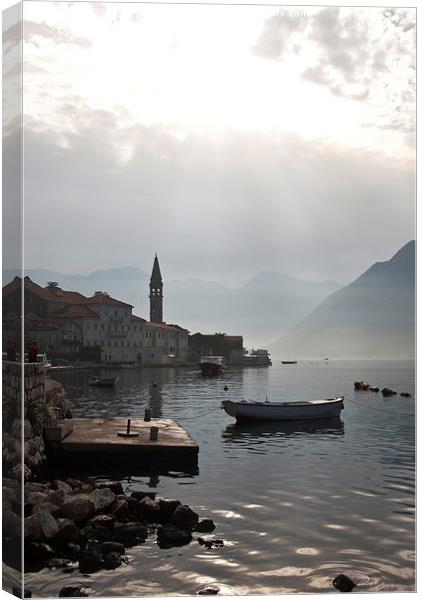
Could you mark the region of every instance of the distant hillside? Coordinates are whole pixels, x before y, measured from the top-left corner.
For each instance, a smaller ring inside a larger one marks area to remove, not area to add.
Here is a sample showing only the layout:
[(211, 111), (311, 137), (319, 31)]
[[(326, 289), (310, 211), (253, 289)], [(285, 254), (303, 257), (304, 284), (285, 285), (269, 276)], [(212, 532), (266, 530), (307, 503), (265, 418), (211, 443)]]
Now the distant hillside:
[(301, 322), (271, 347), (274, 357), (312, 358), (319, 357), (413, 357), (415, 337), (415, 242), (411, 241), (398, 251), (389, 261), (376, 263), (351, 284), (335, 292), (326, 299)]
[[(186, 327), (192, 332), (214, 333), (218, 331), (243, 335), (248, 346), (266, 346), (269, 340), (274, 339), (274, 332), (282, 333), (288, 330), (317, 306), (330, 294), (339, 288), (340, 284), (333, 282), (314, 283), (273, 272), (263, 271), (255, 276), (245, 285), (239, 288), (232, 289), (220, 283), (191, 279), (180, 281), (164, 281), (164, 319), (170, 323), (178, 323)], [(136, 314), (149, 318), (149, 277), (143, 270), (132, 267), (126, 267), (107, 270), (100, 270), (87, 275), (66, 275), (42, 269), (28, 270), (27, 274), (38, 284), (45, 285), (49, 281), (57, 281), (62, 288), (81, 292), (90, 295), (97, 291), (105, 291), (115, 297), (126, 301), (134, 305)], [(3, 272), (3, 285), (12, 279), (16, 273), (11, 271)], [(165, 265), (162, 266), (165, 278)]]

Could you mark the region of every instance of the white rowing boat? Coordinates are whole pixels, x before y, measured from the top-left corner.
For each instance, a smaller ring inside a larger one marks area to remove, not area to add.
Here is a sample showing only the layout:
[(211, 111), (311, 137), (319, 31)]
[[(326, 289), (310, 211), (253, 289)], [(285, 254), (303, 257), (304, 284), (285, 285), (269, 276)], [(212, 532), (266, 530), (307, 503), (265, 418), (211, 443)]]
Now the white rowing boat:
[(341, 411), (344, 407), (343, 403), (344, 397), (339, 397), (332, 399), (302, 401), (294, 402), (282, 402), (278, 403), (245, 401), (236, 402), (229, 400), (222, 401), (222, 407), (227, 413), (238, 421), (274, 421), (320, 419), (330, 418), (339, 416)]

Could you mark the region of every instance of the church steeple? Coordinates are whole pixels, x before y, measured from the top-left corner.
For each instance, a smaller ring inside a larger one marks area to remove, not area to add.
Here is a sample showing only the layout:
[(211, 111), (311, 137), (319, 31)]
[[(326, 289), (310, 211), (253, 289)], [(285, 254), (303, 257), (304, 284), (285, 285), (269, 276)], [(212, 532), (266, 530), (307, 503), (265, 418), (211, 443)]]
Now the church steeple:
[(149, 286), (150, 288), (150, 321), (156, 323), (163, 323), (163, 282), (160, 269), (158, 258), (156, 253), (155, 257)]

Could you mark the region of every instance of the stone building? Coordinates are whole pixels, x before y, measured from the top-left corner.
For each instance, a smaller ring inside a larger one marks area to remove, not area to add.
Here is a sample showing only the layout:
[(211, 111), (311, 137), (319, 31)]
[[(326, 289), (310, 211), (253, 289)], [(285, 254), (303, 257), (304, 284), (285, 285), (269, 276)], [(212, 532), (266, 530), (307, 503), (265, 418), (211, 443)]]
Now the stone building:
[[(186, 362), (188, 351), (188, 331), (178, 325), (166, 324), (163, 320), (163, 282), (157, 255), (155, 256), (150, 284), (150, 322), (133, 314), (133, 305), (111, 297), (107, 292), (98, 291), (88, 298), (79, 292), (62, 290), (56, 283), (43, 287), (35, 283), (28, 277), (24, 277), (25, 343), (36, 338), (41, 351), (46, 353), (50, 359), (63, 358), (73, 361), (91, 361), (109, 363), (136, 363), (144, 365), (155, 365)], [(20, 315), (22, 280), (18, 276), (3, 288), (3, 349), (7, 340), (14, 340), (19, 348), (21, 326)]]

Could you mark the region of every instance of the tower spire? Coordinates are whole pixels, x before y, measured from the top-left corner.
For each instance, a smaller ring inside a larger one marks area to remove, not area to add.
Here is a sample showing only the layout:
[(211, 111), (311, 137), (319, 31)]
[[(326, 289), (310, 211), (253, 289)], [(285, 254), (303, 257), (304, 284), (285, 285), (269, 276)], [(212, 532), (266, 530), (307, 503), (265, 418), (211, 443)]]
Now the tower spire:
[(155, 255), (152, 272), (149, 286), (150, 288), (150, 293), (149, 297), (150, 301), (150, 322), (163, 323), (163, 282), (159, 263), (157, 253)]

